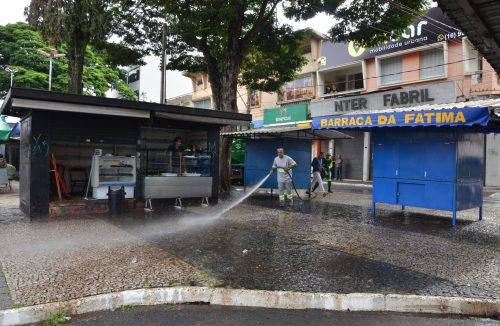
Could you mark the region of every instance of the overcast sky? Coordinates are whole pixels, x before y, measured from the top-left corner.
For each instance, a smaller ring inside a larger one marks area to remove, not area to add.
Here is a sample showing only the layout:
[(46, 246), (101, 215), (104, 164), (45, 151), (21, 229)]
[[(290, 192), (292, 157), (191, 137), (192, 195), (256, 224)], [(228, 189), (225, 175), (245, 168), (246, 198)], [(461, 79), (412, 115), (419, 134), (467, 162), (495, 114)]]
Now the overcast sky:
[[(24, 14), (24, 8), (29, 4), (30, 0), (0, 0), (0, 25), (22, 21), (25, 21)], [(167, 74), (167, 90), (166, 94), (168, 99), (169, 98), (189, 93), (193, 90), (192, 89), (191, 81), (187, 78), (177, 71), (169, 71)], [(299, 22), (292, 22), (285, 19), (281, 13), (279, 10), (280, 21), (288, 22), (297, 28), (304, 28), (309, 27), (323, 33), (327, 32), (332, 19), (325, 15), (320, 15), (311, 20)], [(152, 76), (148, 80), (144, 80), (146, 90), (147, 89), (159, 89), (159, 87), (155, 87), (158, 82), (159, 84), (159, 77), (157, 78)], [(152, 94), (147, 94), (151, 98), (157, 97)], [(153, 58), (146, 58), (150, 60)]]

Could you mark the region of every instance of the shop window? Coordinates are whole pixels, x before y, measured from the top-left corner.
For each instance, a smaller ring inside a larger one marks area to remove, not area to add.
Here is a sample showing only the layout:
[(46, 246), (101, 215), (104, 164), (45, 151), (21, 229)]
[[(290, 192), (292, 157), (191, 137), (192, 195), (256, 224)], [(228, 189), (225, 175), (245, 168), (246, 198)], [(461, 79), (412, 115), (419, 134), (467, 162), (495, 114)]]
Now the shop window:
[(432, 48), (434, 49), (427, 50), (420, 52), (420, 79), (425, 79), (443, 77), (445, 76), (444, 55), (444, 50), (441, 48)]
[[(142, 176), (159, 177), (172, 177), (181, 176), (204, 177), (211, 176), (211, 154), (208, 150), (208, 134), (204, 131), (177, 130), (150, 128), (141, 128), (141, 155), (144, 159), (140, 163), (140, 168)], [(177, 138), (181, 138), (181, 145), (175, 148), (173, 141)]]
[(197, 101), (193, 101), (193, 106), (196, 108), (207, 109), (211, 109), (211, 99), (204, 99), (206, 100)]
[(305, 98), (312, 98), (314, 95), (314, 89), (312, 77), (311, 75), (298, 78), (293, 81), (286, 83), (283, 88), (279, 92), (278, 101), (287, 101), (300, 99)]
[(249, 97), (250, 107), (253, 108), (257, 108), (261, 106), (261, 92), (258, 90), (250, 90), (249, 93)]
[(380, 66), (380, 83), (383, 87), (383, 85), (388, 85), (398, 83), (402, 81), (402, 55), (396, 56), (382, 59), (381, 58), (379, 62)]

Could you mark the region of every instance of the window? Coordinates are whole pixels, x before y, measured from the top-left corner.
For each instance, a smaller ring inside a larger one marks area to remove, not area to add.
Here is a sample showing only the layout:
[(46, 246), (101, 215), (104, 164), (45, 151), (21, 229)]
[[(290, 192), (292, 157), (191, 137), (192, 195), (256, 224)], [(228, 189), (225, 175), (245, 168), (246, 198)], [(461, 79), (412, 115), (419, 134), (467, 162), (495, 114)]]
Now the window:
[(321, 79), (320, 84), (323, 84), (322, 90), (324, 95), (334, 94), (338, 92), (352, 91), (364, 88), (364, 83), (363, 70), (362, 63), (357, 63), (347, 67), (343, 67), (335, 68), (331, 70), (321, 73), (320, 78)]
[(140, 71), (138, 68), (137, 70), (133, 72), (129, 72), (128, 81), (129, 84), (140, 80)]
[(197, 101), (193, 101), (193, 106), (196, 108), (207, 109), (211, 109), (211, 99), (204, 99), (206, 100)]
[(387, 85), (402, 82), (402, 56), (395, 56), (390, 58), (380, 59), (380, 85)]
[(252, 108), (256, 107), (260, 107), (261, 103), (260, 96), (260, 91), (258, 90), (250, 90), (249, 93), (249, 97), (250, 107)]
[(445, 73), (444, 58), (444, 52), (442, 48), (427, 50), (420, 52), (420, 79), (426, 79), (440, 77), (444, 77)]
[(195, 80), (195, 91), (197, 91), (205, 89), (203, 76), (197, 76)]
[(314, 90), (312, 76), (308, 75), (309, 76), (300, 77), (293, 81), (286, 83), (283, 88), (279, 91), (278, 101), (286, 101), (299, 99), (304, 98), (310, 98), (314, 96)]
[(473, 74), (477, 72), (482, 70), (482, 57), (479, 52), (475, 49), (468, 39), (463, 38), (463, 49), (464, 71), (465, 74)]

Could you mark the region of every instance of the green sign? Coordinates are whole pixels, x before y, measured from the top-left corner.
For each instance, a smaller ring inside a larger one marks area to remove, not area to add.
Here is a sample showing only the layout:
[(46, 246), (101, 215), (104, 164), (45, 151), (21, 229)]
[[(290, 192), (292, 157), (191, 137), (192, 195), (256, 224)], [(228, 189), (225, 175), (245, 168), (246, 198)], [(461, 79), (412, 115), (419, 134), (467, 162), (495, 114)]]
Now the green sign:
[(308, 106), (306, 103), (304, 103), (285, 106), (279, 108), (267, 109), (264, 110), (264, 126), (289, 123), (300, 122), (308, 120)]

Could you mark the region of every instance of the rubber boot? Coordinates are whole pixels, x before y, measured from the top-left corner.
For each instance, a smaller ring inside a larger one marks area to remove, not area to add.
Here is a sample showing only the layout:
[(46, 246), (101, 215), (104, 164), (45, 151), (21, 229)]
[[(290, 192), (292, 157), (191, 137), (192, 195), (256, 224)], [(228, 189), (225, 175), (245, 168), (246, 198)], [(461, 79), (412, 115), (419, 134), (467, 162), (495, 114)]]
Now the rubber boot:
[(319, 186), (320, 185), (316, 182), (312, 189), (312, 192), (314, 192)]
[(328, 192), (331, 193), (332, 193), (331, 188), (332, 181), (328, 181)]

